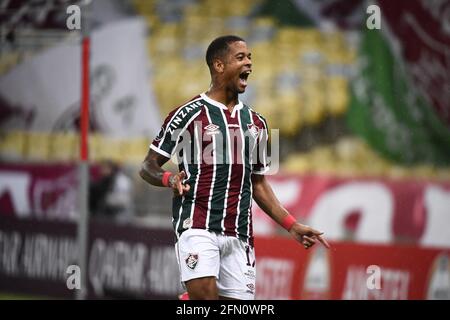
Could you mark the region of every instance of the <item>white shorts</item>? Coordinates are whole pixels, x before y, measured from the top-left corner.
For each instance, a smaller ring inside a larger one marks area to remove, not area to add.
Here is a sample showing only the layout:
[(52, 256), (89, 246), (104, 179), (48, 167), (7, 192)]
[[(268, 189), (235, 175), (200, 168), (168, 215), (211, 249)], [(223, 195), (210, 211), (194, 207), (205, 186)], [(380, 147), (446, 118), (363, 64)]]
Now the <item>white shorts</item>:
[(255, 292), (256, 280), (255, 258), (254, 249), (245, 242), (237, 238), (218, 234), (202, 229), (190, 229), (183, 232), (175, 246), (178, 264), (180, 268), (181, 280), (183, 283), (189, 280), (197, 278), (212, 276), (216, 277), (219, 295), (225, 297), (243, 300), (253, 300)]

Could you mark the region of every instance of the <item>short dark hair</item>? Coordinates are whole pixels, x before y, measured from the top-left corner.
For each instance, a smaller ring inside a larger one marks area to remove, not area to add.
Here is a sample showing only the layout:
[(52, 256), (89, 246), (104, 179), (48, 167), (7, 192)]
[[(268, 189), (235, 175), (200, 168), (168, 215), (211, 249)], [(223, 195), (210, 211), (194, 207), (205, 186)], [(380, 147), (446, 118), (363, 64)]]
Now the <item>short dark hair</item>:
[(222, 57), (228, 51), (229, 45), (229, 44), (234, 42), (241, 41), (245, 42), (245, 40), (240, 37), (233, 35), (225, 35), (227, 36), (222, 36), (215, 39), (211, 42), (207, 49), (206, 54), (206, 62), (209, 68), (212, 70), (213, 62), (215, 58)]

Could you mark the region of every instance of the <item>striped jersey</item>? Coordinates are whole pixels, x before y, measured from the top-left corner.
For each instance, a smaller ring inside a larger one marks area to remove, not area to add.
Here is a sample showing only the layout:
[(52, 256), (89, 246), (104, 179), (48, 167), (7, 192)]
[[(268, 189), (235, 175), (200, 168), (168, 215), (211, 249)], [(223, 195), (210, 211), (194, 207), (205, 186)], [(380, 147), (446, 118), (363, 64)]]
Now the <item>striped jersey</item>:
[(225, 105), (210, 98), (203, 93), (172, 111), (166, 118), (158, 135), (151, 144), (150, 148), (162, 155), (170, 158), (174, 155), (179, 165), (179, 171), (184, 170), (186, 174), (184, 182), (190, 185), (190, 190), (182, 196), (175, 196), (173, 200), (173, 227), (178, 238), (184, 230), (191, 228), (197, 228), (240, 238), (253, 246), (252, 204), (252, 174), (263, 174), (269, 169), (267, 156), (268, 128), (266, 121), (262, 116), (240, 101), (231, 112)]

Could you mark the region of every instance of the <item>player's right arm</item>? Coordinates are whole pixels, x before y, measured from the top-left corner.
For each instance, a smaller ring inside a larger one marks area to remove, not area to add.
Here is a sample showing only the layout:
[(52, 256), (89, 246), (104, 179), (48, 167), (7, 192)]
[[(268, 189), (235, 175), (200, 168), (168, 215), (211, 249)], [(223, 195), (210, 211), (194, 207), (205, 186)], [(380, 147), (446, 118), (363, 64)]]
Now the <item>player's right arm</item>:
[[(139, 173), (142, 179), (152, 185), (159, 186), (166, 186), (164, 182), (164, 176), (166, 172), (162, 167), (169, 159), (153, 150), (154, 149), (149, 149), (147, 155), (142, 164), (141, 169)], [(180, 195), (181, 195), (189, 191), (190, 187), (189, 185), (183, 185), (182, 182), (185, 176), (184, 170), (176, 174), (173, 173), (168, 176), (167, 186), (173, 189)]]
[(139, 173), (142, 178), (151, 185), (160, 186), (165, 186), (174, 189), (177, 194), (182, 195), (186, 193), (190, 190), (190, 186), (182, 183), (186, 175), (184, 171), (177, 173), (171, 173), (161, 168), (171, 157), (175, 151), (177, 144), (189, 125), (198, 115), (201, 111), (201, 104), (197, 103), (200, 97), (196, 98), (182, 106), (173, 110), (166, 118), (157, 136), (151, 144), (148, 152), (143, 162)]

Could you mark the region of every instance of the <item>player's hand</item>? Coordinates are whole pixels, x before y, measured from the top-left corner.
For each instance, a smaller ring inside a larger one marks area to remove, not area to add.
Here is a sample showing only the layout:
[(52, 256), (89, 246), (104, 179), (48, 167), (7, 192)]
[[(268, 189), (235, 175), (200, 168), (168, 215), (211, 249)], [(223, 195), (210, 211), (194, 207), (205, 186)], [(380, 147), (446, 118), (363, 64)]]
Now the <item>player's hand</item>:
[(327, 249), (331, 247), (330, 246), (327, 241), (322, 237), (323, 233), (310, 227), (306, 225), (301, 224), (297, 222), (293, 225), (289, 231), (291, 235), (305, 247), (305, 249), (308, 249), (318, 242), (322, 243)]
[(176, 174), (172, 174), (169, 178), (169, 186), (173, 189), (176, 194), (181, 196), (182, 195), (186, 193), (190, 190), (190, 185), (182, 183), (186, 175), (184, 171), (182, 171)]

